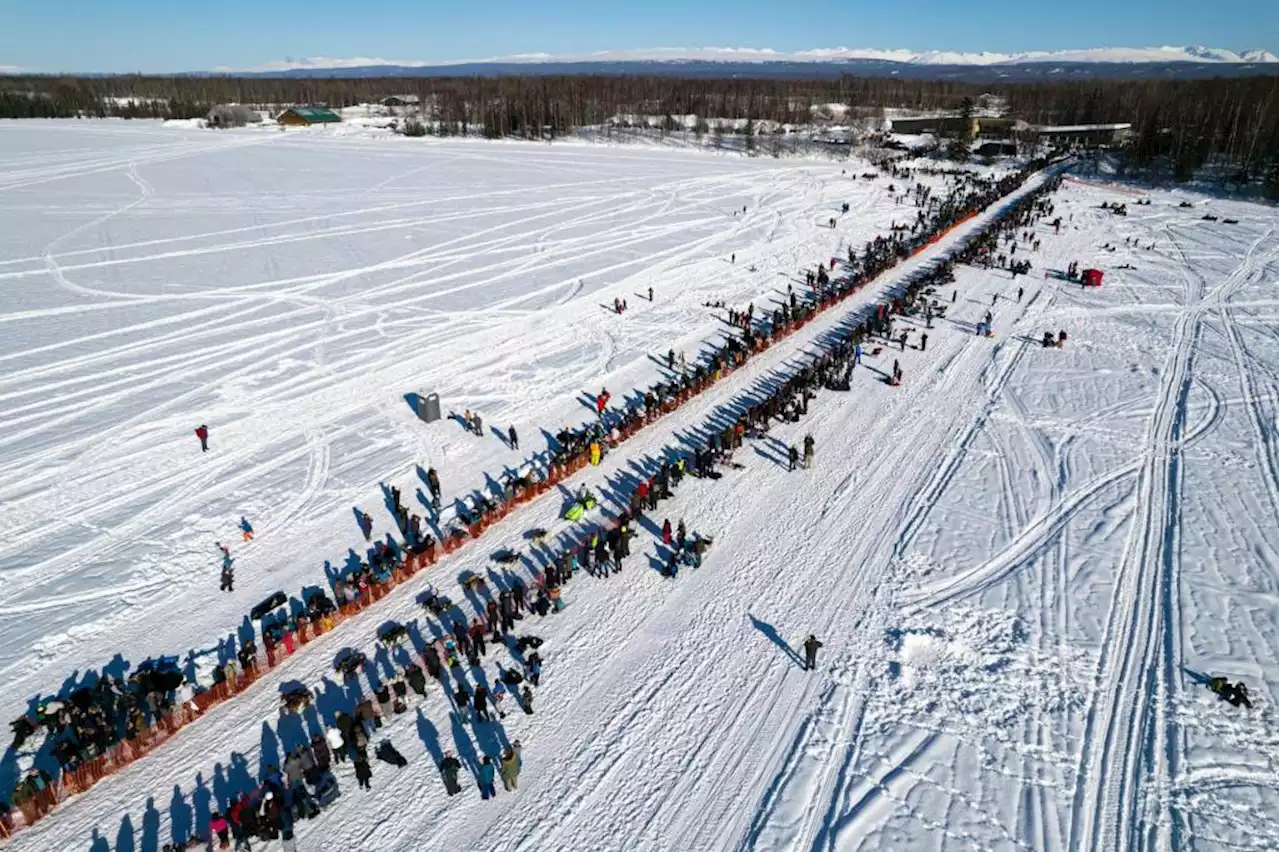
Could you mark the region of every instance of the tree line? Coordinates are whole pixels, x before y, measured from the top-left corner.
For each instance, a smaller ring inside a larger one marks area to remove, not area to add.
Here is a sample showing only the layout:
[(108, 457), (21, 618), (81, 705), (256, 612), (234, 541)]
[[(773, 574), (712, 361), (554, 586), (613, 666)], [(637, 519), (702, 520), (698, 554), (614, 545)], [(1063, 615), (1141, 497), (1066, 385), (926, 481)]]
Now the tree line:
[(496, 137), (549, 138), (605, 123), (617, 115), (660, 116), (660, 126), (671, 129), (677, 116), (698, 116), (700, 131), (709, 118), (798, 125), (812, 124), (815, 108), (828, 104), (846, 105), (854, 116), (875, 119), (884, 109), (955, 110), (987, 93), (1003, 99), (1011, 116), (1036, 124), (1132, 123), (1135, 134), (1125, 153), (1125, 166), (1138, 170), (1162, 171), (1183, 180), (1207, 165), (1222, 165), (1233, 179), (1274, 182), (1278, 148), (1277, 78), (1273, 76), (1202, 80), (1092, 81), (978, 85), (942, 80), (904, 80), (847, 76), (835, 79), (686, 79), (657, 76), (544, 76), (356, 78), (116, 75), (103, 77), (11, 76), (0, 78), (0, 118), (99, 116), (182, 118), (203, 116), (213, 104), (233, 102), (256, 105), (323, 104), (336, 108), (377, 101), (392, 94), (417, 96), (428, 108), (424, 116), (431, 133), (479, 133)]

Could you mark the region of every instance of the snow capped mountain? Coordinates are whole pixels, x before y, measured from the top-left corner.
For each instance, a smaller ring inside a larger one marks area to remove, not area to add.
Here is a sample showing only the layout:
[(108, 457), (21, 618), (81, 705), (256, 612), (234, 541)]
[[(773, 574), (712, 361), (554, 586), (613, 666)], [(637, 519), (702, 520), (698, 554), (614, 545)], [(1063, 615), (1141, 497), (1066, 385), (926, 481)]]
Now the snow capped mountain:
[(1249, 62), (1268, 62), (1272, 63), (1277, 62), (1277, 56), (1266, 51), (1257, 49), (1242, 51), (1239, 55), (1242, 61)]
[(363, 57), (351, 58), (314, 57), (273, 61), (251, 69), (216, 68), (219, 73), (236, 70), (270, 72), (395, 66), (405, 68), (483, 63), (520, 64), (650, 62), (677, 63), (707, 62), (762, 63), (830, 63), (848, 61), (874, 61), (929, 66), (994, 66), (1036, 63), (1272, 63), (1280, 62), (1276, 55), (1260, 49), (1238, 51), (1200, 46), (1112, 47), (1007, 53), (990, 52), (916, 51), (903, 49), (850, 48), (841, 46), (786, 52), (769, 48), (723, 47), (680, 48), (676, 47), (599, 51), (580, 54), (555, 55), (544, 53), (530, 53), (474, 60), (419, 61)]

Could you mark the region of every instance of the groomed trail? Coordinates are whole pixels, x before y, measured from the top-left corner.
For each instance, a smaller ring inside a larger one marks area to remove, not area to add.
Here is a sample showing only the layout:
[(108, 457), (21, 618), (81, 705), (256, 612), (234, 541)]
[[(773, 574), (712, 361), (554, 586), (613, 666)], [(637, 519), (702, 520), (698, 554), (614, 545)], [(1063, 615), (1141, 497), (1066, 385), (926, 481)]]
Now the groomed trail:
[[(746, 445), (719, 481), (688, 480), (657, 513), (716, 538), (703, 568), (666, 580), (656, 570), (654, 527), (644, 528), (620, 577), (574, 577), (563, 613), (519, 626), (546, 639), (534, 716), (508, 712), (497, 736), (525, 744), (520, 792), (446, 798), (430, 754), (491, 749), (451, 722), (442, 691), (383, 728), (410, 766), (375, 765), (371, 793), (340, 766), (341, 798), (298, 832), (302, 849), (935, 849), (1273, 848), (1277, 839), (1276, 503), (1277, 257), (1273, 209), (1155, 192), (1148, 208), (1102, 185), (1071, 182), (1052, 197), (1065, 221), (1060, 237), (1042, 222), (1030, 277), (960, 267), (952, 310), (921, 339), (865, 359), (848, 394), (821, 392), (805, 418)], [(377, 483), (419, 489), (413, 464), (435, 464), (449, 496), (466, 494), (526, 455), (444, 423), (417, 423), (402, 395), (438, 389), (450, 409), (478, 409), (499, 430), (514, 422), (527, 449), (587, 414), (582, 394), (647, 386), (661, 373), (649, 358), (715, 338), (720, 320), (703, 302), (765, 306), (798, 272), (915, 214), (887, 196), (888, 179), (853, 181), (835, 165), (590, 146), (423, 145), (315, 134), (210, 134), (104, 123), (79, 136), (64, 123), (29, 123), (0, 137), (1, 284), (4, 288), (0, 492), (10, 511), (0, 557), (9, 586), (0, 631), (14, 649), (0, 667), (8, 713), (75, 670), (214, 643), (265, 593), (323, 581), (322, 565), (360, 542), (351, 506), (365, 506), (389, 530)], [(423, 620), (415, 580), (270, 671), (261, 683), (7, 844), (12, 849), (156, 850), (183, 824), (195, 823), (280, 751), (279, 686), (294, 679), (336, 691), (330, 661), (347, 644), (373, 652), (374, 629), (386, 619)], [(802, 357), (818, 337), (984, 223), (979, 217), (634, 438), (579, 479), (606, 492)], [(556, 530), (564, 496), (554, 493), (520, 510), (426, 575), (457, 598), (460, 571), (490, 572), (488, 554), (538, 525)], [(240, 514), (254, 518), (258, 540), (236, 545), (237, 593), (217, 595), (215, 538), (231, 539)], [(1249, 682), (1256, 704), (1249, 713), (1214, 699), (1200, 679), (1220, 673)], [(1100, 291), (1041, 276), (1074, 260), (1107, 269)], [(784, 446), (815, 437), (816, 467), (787, 473)], [(795, 664), (806, 633), (824, 641), (815, 673)], [(191, 428), (209, 421), (212, 452), (201, 458)], [(1043, 331), (1070, 330), (1064, 350), (1040, 347)], [(993, 340), (972, 334), (987, 309), (996, 314)], [(900, 388), (880, 381), (896, 357), (906, 373)], [(1129, 202), (1127, 218), (1097, 209), (1102, 200)], [(1199, 220), (1205, 210), (1240, 220), (1234, 227)], [(617, 297), (630, 301), (622, 317), (603, 309)], [(849, 202), (834, 231), (819, 225)]]

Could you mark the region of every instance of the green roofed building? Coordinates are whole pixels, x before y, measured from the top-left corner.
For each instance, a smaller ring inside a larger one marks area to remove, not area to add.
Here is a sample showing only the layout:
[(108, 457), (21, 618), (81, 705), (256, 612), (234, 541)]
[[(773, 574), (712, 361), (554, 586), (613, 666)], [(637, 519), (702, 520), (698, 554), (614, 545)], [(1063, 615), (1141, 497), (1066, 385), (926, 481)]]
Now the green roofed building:
[(340, 116), (327, 108), (319, 107), (292, 107), (285, 110), (276, 117), (277, 124), (286, 125), (307, 125), (342, 122)]

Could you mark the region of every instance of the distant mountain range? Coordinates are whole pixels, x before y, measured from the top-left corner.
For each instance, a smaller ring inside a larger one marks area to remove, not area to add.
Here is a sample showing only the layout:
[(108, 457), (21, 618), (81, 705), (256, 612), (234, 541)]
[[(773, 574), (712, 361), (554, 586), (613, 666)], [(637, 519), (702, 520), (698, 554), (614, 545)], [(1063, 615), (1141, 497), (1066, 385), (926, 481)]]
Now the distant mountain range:
[(843, 74), (921, 79), (947, 79), (978, 83), (1093, 78), (1128, 79), (1187, 79), (1223, 76), (1277, 75), (1278, 56), (1263, 50), (1236, 51), (1198, 46), (1166, 47), (1145, 48), (1108, 48), (1010, 53), (982, 53), (834, 48), (785, 53), (767, 49), (735, 48), (669, 48), (601, 52), (567, 56), (528, 54), (465, 62), (396, 61), (377, 58), (340, 59), (320, 57), (274, 61), (252, 69), (221, 68), (205, 73), (289, 77), (384, 77), (610, 74), (650, 74), (693, 77), (835, 77)]
[(454, 68), (495, 68), (582, 67), (586, 65), (665, 64), (676, 68), (702, 64), (725, 65), (834, 65), (852, 63), (885, 63), (895, 65), (934, 65), (978, 67), (1037, 64), (1073, 65), (1080, 64), (1255, 64), (1280, 63), (1280, 57), (1265, 50), (1232, 50), (1194, 45), (1185, 47), (1094, 47), (1082, 50), (1033, 50), (1007, 54), (940, 51), (857, 49), (848, 46), (786, 52), (752, 47), (656, 47), (646, 50), (612, 50), (573, 55), (525, 54), (480, 60), (445, 63), (362, 58), (334, 59), (328, 56), (272, 61), (256, 68), (239, 69), (217, 68), (214, 73), (334, 73), (371, 68), (427, 69)]

